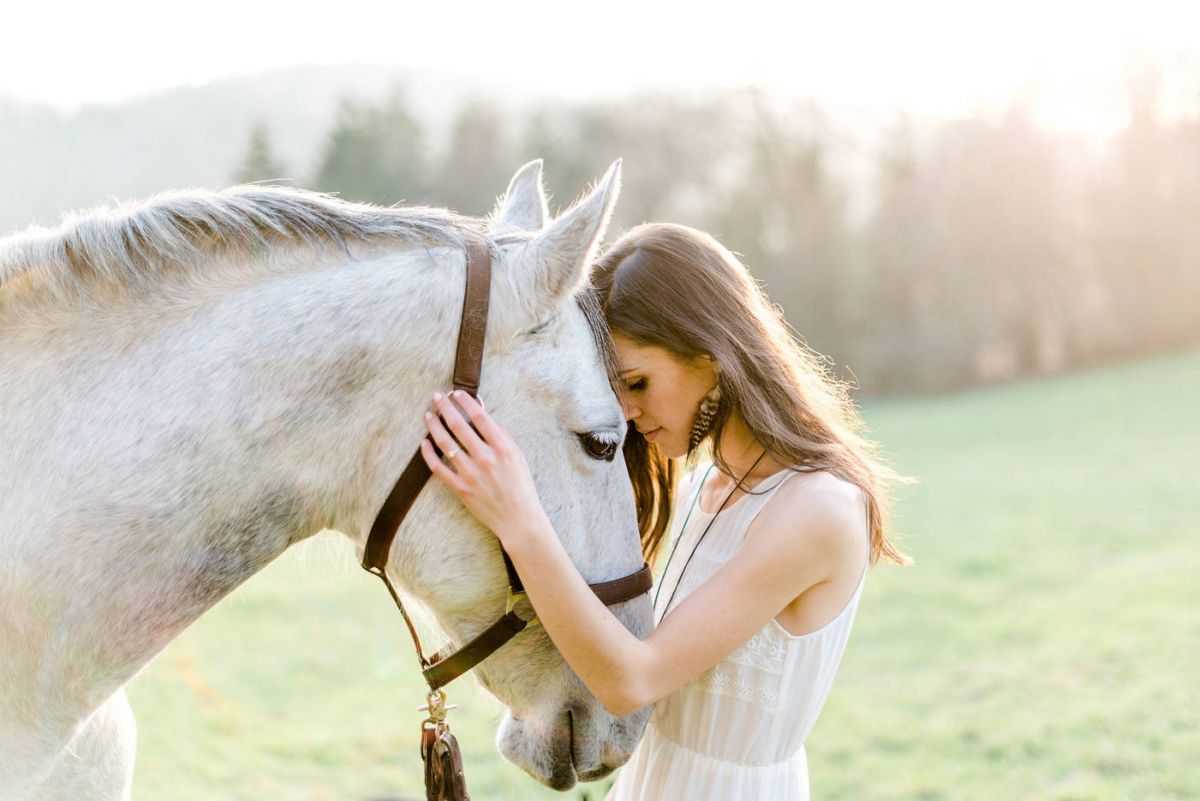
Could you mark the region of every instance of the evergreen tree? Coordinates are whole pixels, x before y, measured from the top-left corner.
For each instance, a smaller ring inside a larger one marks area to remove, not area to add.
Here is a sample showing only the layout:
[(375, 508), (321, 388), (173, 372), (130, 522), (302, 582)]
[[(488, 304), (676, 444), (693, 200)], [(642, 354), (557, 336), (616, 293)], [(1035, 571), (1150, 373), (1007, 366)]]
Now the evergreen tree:
[(275, 159), (270, 148), (265, 124), (260, 121), (254, 124), (251, 132), (249, 144), (245, 158), (233, 178), (236, 183), (249, 183), (287, 178), (285, 170)]
[(344, 198), (387, 205), (405, 201), (427, 202), (423, 151), (423, 131), (410, 111), (403, 90), (396, 85), (380, 107), (375, 107), (343, 98), (314, 183), (317, 190), (338, 193)]
[(432, 196), (438, 203), (466, 214), (481, 215), (491, 212), (498, 194), (503, 192), (516, 165), (516, 158), (504, 117), (500, 110), (486, 101), (474, 100), (464, 103), (459, 110), (453, 125), (449, 146), (443, 156)]

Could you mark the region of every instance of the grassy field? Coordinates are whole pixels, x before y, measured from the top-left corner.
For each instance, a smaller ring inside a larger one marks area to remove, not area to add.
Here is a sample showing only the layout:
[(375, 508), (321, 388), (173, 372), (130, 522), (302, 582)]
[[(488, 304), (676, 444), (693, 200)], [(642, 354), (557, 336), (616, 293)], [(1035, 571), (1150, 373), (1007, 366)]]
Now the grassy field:
[[(1066, 801), (1200, 799), (1200, 435), (1200, 355), (1198, 351), (1113, 368), (935, 398), (890, 400), (867, 406), (867, 420), (897, 467), (922, 482), (905, 490), (898, 509), (904, 546), (918, 561), (912, 568), (879, 567), (871, 575), (838, 681), (808, 745), (814, 799), (874, 799)], [(205, 616), (132, 683), (129, 693), (140, 724), (134, 801), (221, 799), (319, 801), (423, 797), (415, 743), (421, 687), (406, 629), (379, 582), (355, 567), (348, 545), (324, 535), (289, 553)], [(452, 716), (476, 799), (602, 798), (603, 783), (564, 795), (548, 792), (498, 757), (491, 739), (501, 711), (466, 679), (451, 698), (464, 706)]]

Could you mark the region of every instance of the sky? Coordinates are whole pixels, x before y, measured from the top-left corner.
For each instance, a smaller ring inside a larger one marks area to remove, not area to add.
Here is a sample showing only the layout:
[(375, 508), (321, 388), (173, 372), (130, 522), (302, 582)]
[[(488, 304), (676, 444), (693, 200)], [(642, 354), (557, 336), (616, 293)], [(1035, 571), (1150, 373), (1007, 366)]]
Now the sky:
[(1194, 110), (1200, 96), (1200, 3), (1158, 0), (1113, 3), (1016, 0), (992, 3), (934, 1), (809, 3), (784, 0), (739, 0), (723, 3), (610, 0), (600, 3), (544, 2), (425, 2), (344, 0), (303, 10), (295, 1), (211, 0), (198, 4), (111, 0), (103, 3), (28, 3), (0, 11), (0, 95), (49, 104), (68, 112), (82, 104), (116, 102), (168, 88), (297, 64), (371, 63), (446, 68), (570, 97), (618, 93), (652, 86), (727, 86), (754, 83), (836, 104), (936, 118), (1000, 109), (1016, 95), (1026, 99), (1040, 121), (1052, 128), (1104, 134), (1122, 126), (1129, 64), (1152, 62), (1161, 69), (1167, 111)]

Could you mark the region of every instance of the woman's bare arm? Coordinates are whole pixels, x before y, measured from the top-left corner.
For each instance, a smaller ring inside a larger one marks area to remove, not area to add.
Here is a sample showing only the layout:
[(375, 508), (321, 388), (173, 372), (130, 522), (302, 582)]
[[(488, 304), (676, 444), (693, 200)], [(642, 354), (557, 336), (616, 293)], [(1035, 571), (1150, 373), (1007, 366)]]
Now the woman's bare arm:
[[(473, 400), (455, 398), (471, 417), (478, 435), (445, 398), (437, 402), (443, 417), (466, 452), (455, 459), (453, 471), (425, 444), (422, 451), (435, 476), (447, 483), (472, 512), (500, 538), (520, 574), (532, 604), (551, 639), (590, 691), (614, 714), (628, 714), (660, 699), (727, 656), (804, 592), (838, 574), (847, 565), (860, 565), (865, 522), (857, 490), (839, 481), (790, 481), (779, 489), (757, 517), (738, 552), (709, 579), (686, 598), (643, 641), (630, 633), (591, 591), (571, 561), (539, 503), (522, 454), (510, 437)], [(456, 447), (439, 421), (427, 419), (440, 448)]]

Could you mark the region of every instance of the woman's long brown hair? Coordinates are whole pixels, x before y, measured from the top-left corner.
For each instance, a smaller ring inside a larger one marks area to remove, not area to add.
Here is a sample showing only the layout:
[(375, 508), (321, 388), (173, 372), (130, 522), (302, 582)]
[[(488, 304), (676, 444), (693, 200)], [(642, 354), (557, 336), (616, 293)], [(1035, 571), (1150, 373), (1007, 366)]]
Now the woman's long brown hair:
[[(829, 372), (820, 356), (804, 344), (739, 260), (709, 234), (684, 226), (658, 223), (639, 226), (626, 233), (597, 261), (592, 272), (592, 285), (609, 328), (643, 346), (659, 346), (682, 360), (708, 354), (716, 359), (722, 398), (709, 437), (716, 466), (731, 475), (719, 449), (721, 434), (735, 408), (753, 436), (777, 461), (801, 470), (826, 470), (860, 487), (867, 496), (872, 564), (882, 556), (904, 565), (910, 560), (889, 541), (889, 486), (908, 481), (882, 462), (875, 445), (862, 435), (863, 423), (846, 386)], [(652, 562), (668, 528), (679, 467), (631, 426), (626, 437), (623, 454), (633, 484), (644, 553)]]

